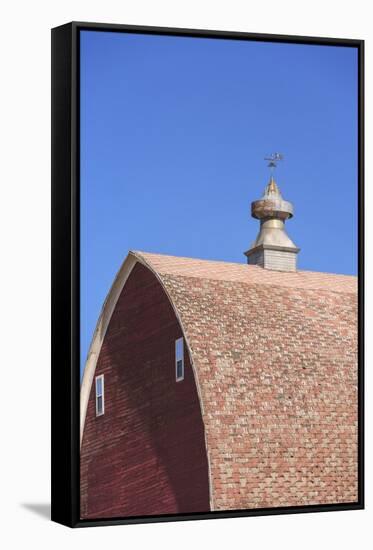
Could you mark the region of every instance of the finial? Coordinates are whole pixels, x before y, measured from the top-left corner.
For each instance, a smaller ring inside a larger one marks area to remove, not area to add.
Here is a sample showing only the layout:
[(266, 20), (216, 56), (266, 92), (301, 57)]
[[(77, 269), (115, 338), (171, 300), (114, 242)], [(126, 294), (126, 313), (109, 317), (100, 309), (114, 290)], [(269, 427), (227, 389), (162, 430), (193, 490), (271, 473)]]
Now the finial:
[(276, 152), (263, 159), (269, 161), (268, 166), (270, 169), (270, 180), (268, 184), (265, 189), (265, 195), (273, 195), (277, 194), (277, 195), (281, 196), (279, 189), (275, 181), (274, 176), (274, 170), (277, 166), (278, 162), (284, 159), (283, 154)]

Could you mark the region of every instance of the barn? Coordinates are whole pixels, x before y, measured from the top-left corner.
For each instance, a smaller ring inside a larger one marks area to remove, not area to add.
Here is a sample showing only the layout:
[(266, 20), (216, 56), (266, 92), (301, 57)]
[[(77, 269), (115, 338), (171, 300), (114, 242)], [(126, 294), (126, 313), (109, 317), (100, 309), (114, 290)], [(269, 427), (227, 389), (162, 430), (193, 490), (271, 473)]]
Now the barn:
[(246, 254), (248, 263), (230, 263), (131, 251), (123, 262), (104, 304), (89, 351), (81, 389), (81, 449), (80, 472), (81, 518), (95, 518), (139, 516), (352, 502), (357, 502), (357, 280), (354, 276), (296, 270), (296, 258), (299, 250), (285, 233), (284, 222), (292, 216), (292, 205), (283, 199), (272, 178), (261, 199), (252, 203), (252, 215), (261, 222), (259, 235)]

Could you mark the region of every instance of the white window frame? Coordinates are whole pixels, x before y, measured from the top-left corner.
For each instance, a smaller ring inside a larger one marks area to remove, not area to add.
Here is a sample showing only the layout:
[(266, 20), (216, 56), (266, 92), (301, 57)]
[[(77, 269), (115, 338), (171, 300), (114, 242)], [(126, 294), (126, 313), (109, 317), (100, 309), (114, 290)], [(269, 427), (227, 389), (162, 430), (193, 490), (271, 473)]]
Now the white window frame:
[[(180, 381), (184, 380), (184, 338), (183, 337), (179, 338), (175, 341), (175, 372), (176, 382), (180, 382)], [(182, 360), (182, 375), (178, 377), (178, 361)], [(181, 354), (178, 354), (179, 345), (178, 347), (178, 345), (180, 341), (181, 343)]]
[[(95, 377), (95, 395), (96, 413), (96, 417), (104, 415), (105, 410), (104, 395), (104, 374)], [(99, 396), (97, 389), (98, 384), (98, 380), (101, 380), (102, 393)], [(102, 410), (100, 413), (98, 410), (98, 398), (101, 397), (102, 399)]]

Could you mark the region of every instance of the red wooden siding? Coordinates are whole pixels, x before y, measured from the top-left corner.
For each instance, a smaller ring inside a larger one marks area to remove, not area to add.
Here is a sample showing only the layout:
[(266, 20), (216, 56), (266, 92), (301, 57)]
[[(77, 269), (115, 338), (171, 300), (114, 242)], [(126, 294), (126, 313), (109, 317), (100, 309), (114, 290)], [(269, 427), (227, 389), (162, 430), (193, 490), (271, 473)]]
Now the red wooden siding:
[(206, 511), (210, 510), (208, 472), (203, 425), (195, 381), (186, 346), (184, 346), (185, 368), (184, 381), (175, 382), (175, 340), (183, 334), (166, 294), (153, 274), (141, 264), (136, 264), (120, 296), (108, 328), (98, 361), (95, 375), (105, 374), (105, 415), (96, 418), (94, 383), (91, 389), (81, 451), (81, 518), (117, 517)]

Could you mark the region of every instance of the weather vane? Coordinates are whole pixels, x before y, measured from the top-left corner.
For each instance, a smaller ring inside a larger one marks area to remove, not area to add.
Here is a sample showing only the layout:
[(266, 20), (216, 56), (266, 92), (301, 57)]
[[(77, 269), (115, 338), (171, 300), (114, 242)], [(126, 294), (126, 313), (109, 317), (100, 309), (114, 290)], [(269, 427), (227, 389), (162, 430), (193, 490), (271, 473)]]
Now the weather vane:
[(273, 176), (274, 167), (275, 168), (276, 168), (278, 162), (284, 159), (283, 155), (281, 153), (275, 152), (277, 153), (273, 153), (267, 157), (264, 158), (264, 160), (269, 161), (268, 166), (270, 168), (271, 172), (271, 176)]

